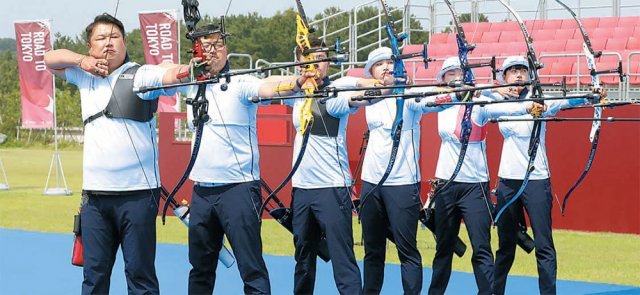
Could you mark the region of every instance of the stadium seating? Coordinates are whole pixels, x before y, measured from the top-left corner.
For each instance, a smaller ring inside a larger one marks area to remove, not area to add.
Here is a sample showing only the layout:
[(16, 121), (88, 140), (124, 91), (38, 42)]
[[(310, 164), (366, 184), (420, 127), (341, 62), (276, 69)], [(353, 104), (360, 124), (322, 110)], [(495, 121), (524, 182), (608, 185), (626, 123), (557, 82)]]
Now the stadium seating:
[[(538, 56), (543, 55), (542, 61), (546, 66), (539, 72), (544, 83), (561, 82), (561, 75), (567, 75), (568, 85), (576, 85), (579, 81), (581, 85), (589, 85), (591, 81), (589, 70), (583, 57), (576, 57), (575, 54), (583, 54), (583, 37), (574, 19), (528, 20), (524, 22), (534, 41), (534, 48)], [(604, 55), (596, 60), (597, 70), (606, 70), (616, 68), (618, 64), (616, 53), (622, 56), (624, 71), (631, 73), (629, 80), (632, 87), (640, 87), (640, 54), (632, 57), (631, 67), (628, 66), (629, 54), (633, 52), (640, 52), (640, 16), (627, 16), (623, 17), (598, 17), (582, 18), (581, 22), (586, 30), (595, 51), (603, 51)], [(476, 49), (469, 55), (471, 63), (476, 63), (478, 58), (485, 60), (489, 57), (496, 56), (498, 68), (505, 57), (513, 55), (522, 55), (526, 53), (526, 45), (518, 24), (513, 21), (489, 23), (462, 23), (468, 42), (477, 45)], [(431, 36), (428, 48), (429, 57), (439, 59), (431, 63), (428, 70), (419, 66), (408, 65), (411, 74), (415, 73), (417, 80), (432, 82), (444, 58), (457, 55), (455, 32), (451, 33), (436, 33)], [(491, 73), (489, 69), (474, 69), (478, 78), (478, 83), (487, 83)], [(617, 86), (620, 78), (615, 74), (601, 76), (601, 80), (604, 85)], [(406, 45), (402, 53), (409, 53), (421, 50), (420, 45)], [(348, 74), (363, 74), (353, 69)], [(565, 57), (549, 56), (550, 55), (570, 55)]]
[(632, 66), (630, 73), (631, 74), (628, 78), (631, 85), (636, 85), (636, 88), (639, 84), (640, 86), (640, 62), (636, 63), (635, 62), (635, 66)]
[(636, 50), (640, 51), (640, 37), (630, 37), (627, 42), (626, 48), (632, 50)]
[(499, 31), (488, 31), (483, 33), (481, 40), (482, 43), (489, 43), (498, 42), (501, 34), (503, 33)]
[(618, 21), (618, 27), (624, 27), (622, 28), (629, 27), (635, 27), (640, 26), (640, 17), (638, 16), (628, 16), (626, 17), (620, 17)]
[[(600, 19), (596, 17), (594, 18), (585, 18), (581, 19), (581, 22), (584, 28), (587, 29), (595, 28), (599, 27), (599, 23)], [(567, 21), (575, 21), (571, 19), (570, 19)]]
[(524, 41), (524, 36), (522, 32), (523, 31), (517, 30), (519, 31), (506, 31), (501, 33), (499, 41), (500, 43), (513, 42), (519, 41), (522, 42)]
[(583, 44), (584, 42), (582, 38), (578, 38), (580, 39), (573, 39), (567, 40), (567, 42), (565, 48), (565, 52), (568, 53), (579, 53), (583, 52)]
[(549, 19), (551, 20), (546, 20), (543, 22), (542, 29), (552, 29), (557, 30), (561, 28), (561, 25), (563, 21), (562, 19)]
[(623, 51), (627, 48), (626, 47), (628, 41), (628, 38), (609, 38), (604, 49), (607, 51)]
[(499, 31), (501, 32), (512, 31), (522, 32), (518, 23), (514, 21), (508, 21), (506, 22), (499, 22), (491, 23), (490, 31)]
[(574, 36), (580, 36), (578, 31), (580, 30), (578, 29), (559, 29), (561, 30), (557, 30), (555, 34), (555, 39), (558, 40), (569, 40), (575, 38)]
[(429, 44), (446, 44), (447, 42), (447, 40), (450, 34), (446, 33), (435, 33), (437, 34), (432, 34), (430, 37)]
[(534, 41), (538, 41), (553, 40), (555, 39), (555, 35), (557, 30), (551, 29), (547, 29), (549, 30), (537, 30), (530, 32), (531, 36), (532, 37)]

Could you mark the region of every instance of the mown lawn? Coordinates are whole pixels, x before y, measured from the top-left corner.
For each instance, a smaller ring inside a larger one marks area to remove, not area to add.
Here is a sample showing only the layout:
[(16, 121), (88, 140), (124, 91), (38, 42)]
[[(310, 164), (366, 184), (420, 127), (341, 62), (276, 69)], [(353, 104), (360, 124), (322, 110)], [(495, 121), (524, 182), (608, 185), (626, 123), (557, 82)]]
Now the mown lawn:
[[(10, 191), (0, 191), (0, 227), (35, 231), (71, 233), (73, 216), (77, 211), (80, 199), (82, 152), (79, 148), (70, 148), (60, 153), (68, 186), (75, 193), (71, 196), (42, 196), (53, 150), (33, 149), (0, 149), (0, 157), (9, 176)], [(553, 233), (559, 260), (558, 279), (620, 284), (640, 286), (640, 236), (636, 235), (605, 233), (592, 233), (557, 230)], [(265, 220), (263, 224), (263, 235), (264, 251), (269, 254), (291, 256), (294, 252), (291, 235), (277, 223), (271, 220)], [(187, 229), (175, 218), (168, 218), (167, 225), (163, 226), (158, 218), (158, 242), (187, 244)], [(510, 274), (518, 275), (537, 276), (535, 257), (518, 249), (516, 261)], [(425, 230), (419, 230), (419, 246), (425, 266), (430, 266), (435, 250), (435, 243), (430, 233)], [(458, 271), (471, 272), (470, 246), (467, 253), (463, 258), (455, 258), (453, 268)], [(359, 244), (361, 235), (360, 227), (354, 217), (354, 235), (356, 256), (360, 261), (363, 257), (365, 249)], [(398, 263), (398, 258), (394, 247), (391, 243), (388, 248), (387, 258), (390, 263)], [(497, 235), (494, 229), (492, 240), (494, 252), (497, 247)], [(470, 245), (464, 228), (460, 236)]]

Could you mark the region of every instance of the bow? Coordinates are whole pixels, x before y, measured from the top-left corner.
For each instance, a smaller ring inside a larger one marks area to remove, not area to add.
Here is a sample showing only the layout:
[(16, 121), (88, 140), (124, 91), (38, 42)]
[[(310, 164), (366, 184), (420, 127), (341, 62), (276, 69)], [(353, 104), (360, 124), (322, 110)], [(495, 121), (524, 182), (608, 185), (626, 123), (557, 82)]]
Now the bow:
[[(452, 14), (455, 26), (456, 26), (456, 37), (458, 49), (458, 55), (462, 71), (464, 84), (470, 86), (475, 86), (475, 78), (468, 61), (468, 53), (476, 47), (467, 42), (463, 28), (459, 22), (459, 18), (453, 6), (449, 0), (444, 0)], [(460, 140), (461, 146), (458, 160), (454, 170), (450, 178), (438, 191), (442, 191), (452, 183), (461, 169), (466, 153), (472, 129), (471, 119), (471, 115), (473, 104), (465, 104), (464, 108), (463, 117), (461, 123), (461, 129)], [(466, 92), (465, 97), (461, 100), (464, 102), (470, 101), (471, 97), (470, 92)], [(429, 201), (432, 203), (436, 196)]]
[(386, 30), (391, 47), (392, 52), (394, 85), (400, 87), (394, 87), (393, 91), (396, 101), (396, 111), (391, 130), (392, 146), (390, 157), (386, 170), (380, 180), (366, 195), (361, 198), (360, 205), (360, 210), (364, 205), (366, 198), (382, 186), (389, 176), (393, 168), (399, 147), (403, 123), (404, 107), (404, 99), (402, 96), (404, 93), (407, 77), (405, 67), (399, 47), (399, 43), (407, 38), (407, 33), (398, 33), (388, 6), (385, 0), (380, 0), (383, 10), (387, 20), (386, 26)]
[[(302, 136), (302, 140), (300, 150), (291, 170), (285, 178), (269, 195), (264, 201), (260, 211), (260, 215), (265, 211), (267, 205), (275, 196), (291, 179), (300, 165), (306, 149), (314, 119), (312, 112), (313, 94), (319, 88), (314, 78), (317, 74), (317, 67), (315, 63), (311, 63), (304, 66), (303, 75), (310, 75), (311, 77), (305, 80), (305, 82), (301, 87), (306, 97), (300, 111), (300, 126), (298, 131)], [(309, 36), (314, 30), (309, 28), (308, 22), (302, 4), (300, 0), (296, 0), (298, 12), (296, 16), (296, 42), (298, 49), (302, 52), (300, 62), (306, 62), (314, 59), (310, 52), (311, 48)]]
[[(291, 221), (292, 210), (286, 207), (277, 197), (276, 195), (291, 179), (300, 165), (307, 146), (314, 120), (312, 109), (317, 102), (314, 98), (314, 93), (318, 91), (318, 85), (315, 79), (318, 73), (316, 64), (318, 61), (314, 60), (313, 53), (334, 51), (338, 54), (342, 52), (339, 49), (339, 41), (337, 41), (334, 49), (326, 48), (311, 48), (311, 43), (308, 35), (314, 31), (311, 27), (310, 29), (302, 4), (300, 0), (296, 0), (298, 12), (296, 19), (296, 40), (297, 48), (301, 54), (300, 64), (305, 64), (303, 72), (303, 75), (307, 77), (304, 84), (299, 86), (303, 90), (305, 97), (300, 112), (300, 124), (298, 132), (302, 135), (302, 143), (297, 158), (294, 163), (292, 169), (285, 178), (284, 181), (272, 191), (265, 182), (261, 179), (261, 186), (268, 193), (268, 197), (264, 200), (259, 212), (260, 217), (265, 210), (289, 231), (293, 233), (293, 229)], [(325, 237), (322, 237), (318, 246), (318, 256), (326, 262), (330, 260), (328, 248)], [(328, 137), (329, 134), (326, 124), (321, 113), (319, 117)], [(338, 153), (338, 164), (342, 172), (342, 169)], [(338, 147), (337, 138), (334, 138), (337, 151)], [(324, 84), (329, 84), (328, 78), (325, 78)], [(339, 56), (335, 62), (340, 63)], [(348, 186), (345, 180), (345, 187)]]
[[(537, 59), (533, 45), (533, 40), (518, 13), (508, 4), (503, 0), (498, 0), (516, 19), (523, 33), (527, 49), (527, 59), (529, 70), (530, 79), (532, 83), (531, 88), (531, 99), (538, 99), (537, 103), (544, 105), (542, 85), (541, 86), (538, 71), (542, 66)], [(498, 212), (495, 217), (494, 224), (497, 224), (499, 218), (508, 207), (512, 204), (520, 197), (527, 185), (530, 175), (535, 169), (534, 164), (538, 149), (542, 127), (542, 121), (538, 120), (533, 122), (533, 127), (531, 131), (528, 154), (529, 155), (529, 159), (524, 178), (520, 188), (516, 193)], [(533, 113), (531, 114), (535, 119), (542, 115)]]
[(467, 86), (473, 87), (464, 92), (465, 94), (460, 103), (464, 105), (464, 110), (461, 122), (460, 143), (461, 145), (458, 160), (450, 178), (439, 187), (434, 187), (435, 191), (423, 211), (425, 215), (425, 219), (429, 221), (432, 210), (428, 209), (432, 207), (438, 192), (442, 192), (452, 183), (459, 173), (462, 167), (468, 146), (472, 130), (471, 117), (472, 111), (475, 104), (471, 101), (473, 90), (491, 89), (497, 86), (493, 86), (475, 87), (475, 77), (471, 68), (487, 66), (492, 67), (492, 71), (495, 75), (495, 57), (492, 58), (490, 63), (469, 64), (468, 59), (468, 53), (475, 49), (475, 45), (469, 44), (466, 38), (464, 30), (460, 22), (458, 14), (452, 4), (449, 0), (444, 0), (452, 15), (454, 24), (456, 28), (456, 37), (458, 49), (458, 57), (460, 62), (460, 66), (462, 70), (462, 83)]
[[(166, 213), (176, 194), (188, 178), (197, 158), (201, 142), (203, 129), (206, 122), (209, 121), (208, 109), (209, 103), (205, 95), (207, 84), (198, 84), (197, 91), (195, 97), (191, 99), (187, 99), (186, 103), (191, 105), (193, 113), (193, 125), (195, 129), (195, 135), (193, 147), (190, 158), (184, 173), (175, 187), (168, 196), (163, 208), (162, 215), (162, 222), (165, 223)], [(197, 0), (182, 0), (184, 15), (184, 20), (188, 30), (186, 37), (192, 41), (192, 48), (190, 52), (194, 58), (201, 58), (201, 63), (195, 66), (193, 71), (197, 80), (205, 80), (207, 70), (203, 67), (207, 60), (200, 37), (208, 35), (214, 32), (196, 33), (196, 26), (201, 18), (199, 13)], [(223, 18), (221, 18), (221, 33), (223, 40), (225, 36)], [(186, 76), (177, 77), (182, 78)]]
[[(594, 90), (601, 88), (599, 74), (608, 73), (619, 73), (621, 83), (624, 79), (624, 75), (622, 71), (622, 62), (620, 61), (617, 69), (601, 71), (597, 71), (596, 66), (596, 59), (602, 55), (602, 51), (594, 51), (590, 40), (580, 20), (571, 8), (559, 0), (554, 0), (563, 7), (570, 13), (577, 23), (582, 35), (584, 41), (583, 46), (583, 50), (590, 73), (591, 79), (591, 85)], [(585, 169), (572, 187), (568, 191), (563, 200), (561, 208), (562, 215), (564, 215), (567, 202), (571, 194), (578, 186), (586, 176), (592, 165), (596, 151), (600, 132), (602, 112), (603, 106), (594, 106), (594, 111), (592, 127), (590, 133), (590, 137), (591, 147), (589, 157)]]
[[(185, 100), (187, 104), (191, 105), (193, 114), (193, 125), (195, 129), (195, 137), (193, 147), (189, 161), (185, 170), (178, 183), (170, 193), (162, 186), (161, 193), (165, 202), (162, 213), (162, 222), (165, 223), (167, 208), (171, 206), (175, 215), (188, 227), (189, 221), (189, 214), (190, 208), (186, 205), (179, 205), (175, 200), (175, 196), (179, 190), (185, 183), (196, 161), (199, 152), (204, 126), (209, 120), (208, 110), (209, 102), (205, 96), (207, 84), (202, 83), (198, 85), (196, 94), (194, 98)], [(193, 42), (190, 52), (193, 58), (199, 58), (200, 62), (193, 67), (191, 71), (180, 74), (175, 78), (181, 79), (191, 74), (199, 81), (204, 81), (207, 77), (207, 71), (205, 67), (207, 60), (207, 56), (202, 43), (200, 37), (209, 35), (215, 33), (215, 31), (200, 32), (196, 34), (196, 26), (201, 18), (197, 0), (182, 0), (184, 15), (184, 20), (187, 27), (186, 37)], [(219, 260), (228, 268), (234, 264), (235, 260), (234, 256), (223, 243), (218, 256)], [(224, 28), (224, 15), (220, 20), (220, 33), (223, 40), (227, 35)]]

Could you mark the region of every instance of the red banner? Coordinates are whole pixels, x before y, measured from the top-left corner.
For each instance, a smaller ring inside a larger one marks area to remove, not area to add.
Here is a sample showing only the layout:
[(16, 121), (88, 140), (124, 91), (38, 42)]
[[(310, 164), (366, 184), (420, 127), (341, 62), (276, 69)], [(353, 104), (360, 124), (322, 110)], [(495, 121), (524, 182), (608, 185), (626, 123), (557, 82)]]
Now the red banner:
[(48, 21), (30, 21), (28, 22), (15, 22), (16, 41), (21, 95), (22, 117), (22, 128), (53, 128), (54, 124), (53, 108), (55, 107), (53, 89), (53, 78), (51, 73), (47, 69), (44, 62), (44, 53), (52, 49), (52, 45), (50, 31), (50, 25)]
[[(140, 12), (139, 17), (142, 36), (142, 40), (145, 56), (146, 64), (159, 64), (164, 62), (179, 63), (179, 35), (176, 10), (168, 10), (170, 11), (146, 12)], [(161, 96), (159, 106), (159, 112), (171, 111), (170, 112), (180, 111), (176, 93), (176, 96), (171, 97)]]

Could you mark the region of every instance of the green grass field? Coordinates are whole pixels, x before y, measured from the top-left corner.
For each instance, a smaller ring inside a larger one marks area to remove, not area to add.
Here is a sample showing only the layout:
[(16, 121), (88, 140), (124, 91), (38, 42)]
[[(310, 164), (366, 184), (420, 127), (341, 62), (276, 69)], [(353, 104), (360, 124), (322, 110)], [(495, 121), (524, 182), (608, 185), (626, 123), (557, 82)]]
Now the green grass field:
[[(69, 188), (74, 192), (72, 196), (42, 196), (53, 151), (38, 149), (0, 149), (0, 157), (9, 176), (10, 191), (0, 191), (0, 227), (35, 231), (67, 233), (71, 233), (73, 216), (76, 212), (79, 204), (82, 178), (82, 152), (80, 148), (71, 148), (60, 152), (65, 174)], [(558, 279), (620, 284), (640, 286), (640, 236), (635, 235), (604, 233), (592, 233), (556, 230), (554, 236), (558, 257)], [(263, 224), (263, 235), (264, 251), (268, 254), (292, 256), (294, 252), (291, 235), (273, 220), (265, 220)], [(175, 218), (169, 218), (166, 227), (158, 223), (158, 242), (187, 244), (187, 229)], [(514, 275), (537, 276), (535, 258), (518, 249), (516, 261), (511, 272)], [(419, 230), (419, 246), (425, 266), (430, 266), (435, 250), (435, 242), (427, 230)], [(470, 249), (462, 259), (455, 257), (453, 268), (458, 271), (471, 272)], [(390, 243), (387, 256), (388, 262), (399, 263), (394, 246)], [(360, 227), (354, 217), (354, 240), (359, 244), (361, 234)], [(361, 260), (364, 254), (362, 245), (355, 245), (356, 257)], [(497, 235), (494, 229), (492, 240), (494, 252), (497, 248)], [(466, 232), (463, 228), (461, 236), (470, 246)]]

